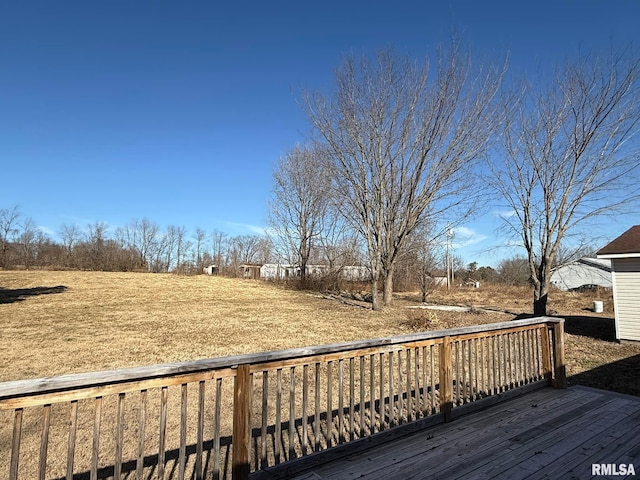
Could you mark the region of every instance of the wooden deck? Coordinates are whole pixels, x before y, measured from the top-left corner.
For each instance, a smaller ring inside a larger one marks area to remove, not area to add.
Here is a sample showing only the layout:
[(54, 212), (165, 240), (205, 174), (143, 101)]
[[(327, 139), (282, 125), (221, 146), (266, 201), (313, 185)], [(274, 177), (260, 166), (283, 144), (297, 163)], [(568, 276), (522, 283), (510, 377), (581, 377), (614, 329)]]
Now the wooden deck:
[[(472, 479), (492, 478), (527, 479), (575, 479), (592, 478), (592, 464), (634, 464), (636, 475), (640, 475), (640, 398), (576, 386), (565, 390), (544, 388), (458, 418), (451, 422), (430, 427), (411, 433), (405, 433), (366, 449), (358, 448), (357, 442), (337, 454), (324, 453), (325, 457), (301, 459), (295, 474), (285, 465), (254, 474), (262, 478), (296, 478), (296, 480), (361, 479)], [(311, 462), (316, 466), (304, 468), (304, 461)]]

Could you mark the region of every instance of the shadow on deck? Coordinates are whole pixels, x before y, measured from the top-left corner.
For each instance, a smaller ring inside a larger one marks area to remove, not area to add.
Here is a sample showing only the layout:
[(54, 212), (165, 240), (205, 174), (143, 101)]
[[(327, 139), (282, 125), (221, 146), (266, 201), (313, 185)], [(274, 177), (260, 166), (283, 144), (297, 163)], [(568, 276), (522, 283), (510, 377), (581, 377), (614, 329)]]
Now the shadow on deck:
[(396, 429), (393, 436), (377, 442), (374, 438), (357, 442), (337, 451), (329, 451), (256, 473), (251, 477), (255, 479), (368, 479), (421, 479), (426, 478), (459, 479), (482, 478), (536, 479), (541, 478), (591, 478), (593, 464), (632, 464), (640, 474), (640, 398), (579, 386), (564, 390), (544, 388), (467, 415), (452, 422), (415, 431)]

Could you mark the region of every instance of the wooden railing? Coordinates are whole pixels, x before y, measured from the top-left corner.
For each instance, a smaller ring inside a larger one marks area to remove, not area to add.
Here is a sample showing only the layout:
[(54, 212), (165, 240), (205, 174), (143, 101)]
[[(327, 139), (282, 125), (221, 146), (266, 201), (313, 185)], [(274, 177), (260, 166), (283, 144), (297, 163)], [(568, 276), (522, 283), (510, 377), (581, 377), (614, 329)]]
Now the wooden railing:
[(542, 317), (531, 319), (338, 344), (147, 367), (0, 383), (0, 477), (8, 473), (10, 480), (22, 478), (145, 478), (247, 478), (250, 473), (387, 431), (403, 425), (448, 421), (461, 413), (511, 395), (547, 385), (564, 388), (563, 320)]

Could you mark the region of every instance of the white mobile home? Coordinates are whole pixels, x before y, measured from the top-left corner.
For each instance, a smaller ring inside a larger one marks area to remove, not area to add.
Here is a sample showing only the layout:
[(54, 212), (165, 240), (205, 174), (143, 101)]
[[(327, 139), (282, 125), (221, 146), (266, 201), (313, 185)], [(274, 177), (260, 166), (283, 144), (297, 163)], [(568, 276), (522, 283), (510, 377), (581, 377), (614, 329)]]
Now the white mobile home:
[(598, 258), (609, 259), (612, 265), (612, 277), (616, 330), (616, 339), (624, 340), (640, 341), (640, 224), (631, 228), (597, 252)]
[(605, 288), (612, 288), (611, 260), (607, 259), (593, 258), (582, 258), (562, 266), (554, 270), (551, 277), (551, 283), (559, 289), (565, 291), (574, 290), (586, 287), (597, 286)]

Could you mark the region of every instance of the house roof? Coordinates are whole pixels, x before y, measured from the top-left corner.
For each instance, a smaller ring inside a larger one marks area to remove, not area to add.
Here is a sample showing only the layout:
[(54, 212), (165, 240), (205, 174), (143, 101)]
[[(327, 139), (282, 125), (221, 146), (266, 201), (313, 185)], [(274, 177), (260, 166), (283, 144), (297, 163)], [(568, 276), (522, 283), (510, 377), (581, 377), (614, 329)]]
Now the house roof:
[(640, 254), (640, 224), (632, 227), (628, 230), (605, 246), (597, 252), (597, 256), (610, 256), (614, 255), (616, 256), (628, 254)]

